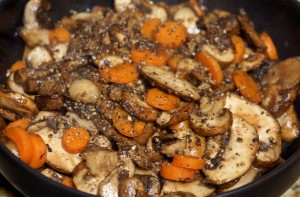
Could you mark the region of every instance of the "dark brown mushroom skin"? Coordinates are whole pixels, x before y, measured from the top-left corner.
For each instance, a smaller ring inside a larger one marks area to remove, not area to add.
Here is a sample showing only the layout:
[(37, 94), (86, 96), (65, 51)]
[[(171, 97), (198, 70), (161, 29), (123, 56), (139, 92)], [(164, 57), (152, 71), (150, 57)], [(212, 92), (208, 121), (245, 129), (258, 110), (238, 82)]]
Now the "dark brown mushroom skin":
[(264, 97), (262, 104), (265, 108), (269, 110), (274, 116), (278, 117), (284, 113), (292, 104), (295, 100), (297, 96), (299, 88), (300, 76), (300, 57), (293, 57), (279, 62), (270, 67), (265, 73), (262, 77), (260, 83), (262, 87), (262, 93)]

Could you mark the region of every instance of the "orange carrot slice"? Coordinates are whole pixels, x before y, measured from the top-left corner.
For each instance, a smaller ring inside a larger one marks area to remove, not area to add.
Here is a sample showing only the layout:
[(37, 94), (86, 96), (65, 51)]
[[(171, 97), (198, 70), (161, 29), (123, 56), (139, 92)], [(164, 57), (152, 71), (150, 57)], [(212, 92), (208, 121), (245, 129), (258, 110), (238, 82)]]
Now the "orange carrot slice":
[(201, 52), (195, 56), (195, 60), (201, 63), (206, 67), (208, 68), (210, 72), (212, 77), (215, 81), (215, 86), (220, 86), (223, 80), (223, 74), (220, 66), (218, 62), (214, 58), (207, 54)]
[(115, 65), (117, 66), (111, 67), (107, 67), (100, 69), (99, 73), (101, 77), (105, 79), (106, 81), (111, 82), (117, 83), (124, 84), (130, 83), (137, 79), (139, 75), (137, 68), (137, 67), (129, 63), (125, 62), (126, 63)]
[(140, 31), (140, 32), (143, 37), (148, 39), (151, 40), (154, 38), (154, 34), (156, 29), (157, 29), (161, 22), (161, 20), (157, 18), (152, 18), (154, 19), (151, 19), (145, 22), (144, 23)]
[(196, 172), (195, 170), (184, 168), (178, 167), (170, 163), (164, 162), (162, 162), (160, 174), (162, 177), (169, 180), (180, 181), (190, 180), (195, 178)]
[(261, 100), (260, 90), (258, 86), (251, 76), (247, 74), (247, 73), (241, 70), (238, 70), (234, 72), (233, 77), (234, 82), (237, 88), (241, 95), (253, 102), (257, 102), (255, 103), (261, 102), (262, 98)]
[(49, 32), (49, 38), (50, 42), (68, 43), (69, 43), (71, 39), (71, 35), (69, 31), (65, 28), (56, 28)]
[(85, 128), (81, 127), (71, 127), (66, 130), (65, 131), (62, 137), (62, 144), (64, 148), (67, 152), (75, 154), (78, 153), (82, 152), (87, 146), (88, 145), (90, 140), (90, 136), (88, 132)]
[(34, 133), (29, 133), (29, 134), (33, 148), (33, 151), (32, 158), (28, 164), (30, 166), (35, 169), (37, 169), (43, 166), (46, 161), (47, 153), (47, 147), (45, 143), (42, 138), (38, 135)]
[(178, 107), (180, 103), (180, 98), (171, 94), (166, 93), (156, 88), (151, 88), (153, 89), (149, 89), (146, 95), (146, 102), (150, 105), (156, 108), (164, 110), (172, 110)]
[(186, 168), (195, 170), (199, 170), (204, 168), (205, 164), (204, 160), (201, 158), (196, 157), (192, 156), (183, 155), (179, 154), (177, 154), (173, 156), (173, 159), (172, 164), (178, 167)]
[(232, 43), (234, 44), (236, 53), (235, 56), (235, 57), (232, 63), (235, 64), (240, 62), (243, 58), (245, 51), (245, 44), (242, 38), (238, 36), (234, 35), (232, 36), (231, 37)]
[(27, 67), (25, 63), (23, 61), (19, 60), (15, 62), (11, 67), (9, 71), (11, 73), (16, 71)]
[(187, 38), (187, 31), (185, 27), (185, 26), (182, 25), (172, 21), (166, 21), (160, 25), (154, 35), (154, 40), (161, 44), (161, 45), (172, 48), (176, 48), (182, 46), (186, 40)]
[(31, 161), (33, 154), (33, 145), (32, 145), (30, 137), (26, 130), (23, 128), (17, 127), (14, 127), (7, 129), (4, 134), (7, 137), (14, 142), (17, 148), (19, 155), (19, 157), (23, 162), (28, 163)]
[(143, 131), (145, 126), (145, 122), (135, 120), (124, 110), (119, 107), (116, 107), (113, 113), (112, 118), (113, 123), (117, 130), (122, 134), (128, 137), (132, 137), (131, 138), (137, 137), (142, 134)]
[(155, 53), (149, 50), (144, 49), (144, 50), (131, 49), (131, 58), (133, 62), (139, 64), (143, 65), (162, 66), (166, 65), (167, 61), (169, 58), (168, 54), (164, 51), (162, 50), (157, 50), (157, 52)]
[(272, 39), (268, 33), (264, 32), (262, 32), (260, 36), (267, 48), (266, 48), (265, 52), (268, 58), (272, 60), (278, 60), (278, 55), (277, 50)]
[(23, 119), (18, 119), (18, 120), (11, 122), (6, 126), (5, 130), (7, 130), (11, 128), (17, 127), (22, 128), (26, 130), (28, 128), (30, 121), (30, 119), (28, 118), (21, 118)]

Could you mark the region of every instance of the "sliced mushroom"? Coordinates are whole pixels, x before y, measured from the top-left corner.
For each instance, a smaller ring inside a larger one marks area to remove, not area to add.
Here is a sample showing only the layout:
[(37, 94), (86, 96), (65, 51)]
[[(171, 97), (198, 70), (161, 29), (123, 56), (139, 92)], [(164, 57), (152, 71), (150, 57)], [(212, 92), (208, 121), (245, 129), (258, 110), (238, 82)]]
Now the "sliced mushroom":
[(155, 130), (154, 129), (154, 124), (151, 122), (147, 123), (146, 123), (143, 131), (142, 134), (137, 137), (134, 138), (134, 141), (141, 145), (145, 145), (148, 141), (150, 137), (154, 134)]
[(167, 124), (169, 126), (171, 126), (179, 123), (183, 121), (188, 120), (190, 115), (194, 109), (195, 107), (195, 103), (191, 102), (186, 104), (185, 103), (181, 104), (181, 106), (177, 109), (176, 109), (170, 113), (171, 115), (170, 119)]
[(293, 57), (280, 62), (276, 64), (269, 69), (267, 71), (263, 76), (261, 82), (263, 88), (262, 91), (264, 98), (262, 105), (270, 111), (274, 116), (278, 117), (284, 113), (295, 100), (298, 93), (300, 78), (300, 57)]
[(138, 178), (136, 177), (125, 177), (127, 178), (122, 178), (119, 183), (119, 196), (122, 197), (129, 197), (142, 196), (147, 195), (146, 191), (145, 191), (143, 182)]
[(161, 184), (158, 176), (156, 175), (135, 175), (143, 182), (144, 186), (144, 187), (149, 197), (153, 197), (158, 196), (161, 190)]
[(260, 168), (256, 168), (252, 166), (235, 184), (229, 187), (219, 189), (218, 191), (223, 193), (226, 192), (231, 191), (235, 189), (239, 188), (252, 182), (264, 172), (264, 169)]
[(254, 26), (252, 22), (250, 20), (247, 15), (244, 11), (241, 11), (239, 17), (238, 15), (238, 19), (241, 25), (241, 28), (249, 39), (251, 40), (256, 47), (262, 50), (265, 50), (266, 48), (266, 47), (263, 41), (260, 37), (256, 31)]
[(56, 44), (50, 47), (50, 49), (52, 53), (53, 57), (56, 62), (58, 62), (62, 60), (63, 60), (63, 58), (67, 55), (68, 45), (67, 43), (56, 43)]
[(81, 127), (83, 127), (85, 128), (93, 134), (91, 135), (99, 135), (98, 130), (95, 126), (93, 122), (90, 120), (85, 119), (80, 117), (75, 113), (71, 112), (67, 112), (65, 116), (67, 117), (67, 123), (71, 125), (72, 123), (73, 125), (75, 121), (77, 123), (75, 124)]
[(178, 154), (182, 154), (190, 156), (201, 157), (204, 153), (206, 146), (206, 144), (204, 138), (199, 136), (195, 134), (189, 129), (184, 129), (182, 130), (177, 130), (175, 133), (162, 137), (159, 151), (169, 157), (175, 156), (173, 155)]
[[(197, 181), (187, 182), (182, 182), (168, 181), (164, 181), (160, 195), (166, 195), (170, 193), (173, 195), (169, 195), (171, 196), (176, 196), (172, 193), (181, 192), (186, 193), (190, 193), (194, 196), (199, 197), (204, 197), (209, 196), (213, 194), (215, 190), (215, 187), (211, 185), (208, 185), (204, 183), (200, 180), (195, 180)], [(181, 196), (185, 196), (183, 195), (178, 195)]]
[(28, 129), (28, 131), (33, 132), (37, 134), (42, 137), (48, 148), (46, 163), (61, 172), (69, 174), (73, 171), (77, 164), (79, 164), (82, 160), (79, 154), (72, 154), (67, 152), (63, 147), (61, 141), (63, 133), (66, 127), (71, 125), (66, 124), (65, 117), (59, 117), (58, 113), (53, 113), (49, 112), (43, 113), (39, 114), (33, 121), (33, 123)]
[(222, 159), (222, 156), (225, 151), (226, 146), (227, 146), (230, 135), (230, 131), (228, 131), (222, 134), (206, 138), (206, 147), (205, 152), (203, 156), (203, 159), (204, 157), (206, 162), (205, 167), (206, 169), (210, 169), (212, 170), (217, 168)]
[(114, 9), (118, 12), (120, 13), (128, 9), (134, 9), (135, 7), (135, 0), (115, 0), (114, 3)]
[(190, 115), (190, 125), (193, 130), (197, 133), (202, 136), (212, 136), (220, 134), (226, 132), (230, 127), (232, 123), (232, 113), (227, 109), (223, 107), (225, 107), (225, 103), (226, 97), (224, 96), (220, 96), (222, 97), (202, 97), (199, 108), (195, 108), (193, 111)]
[(225, 149), (220, 162), (216, 169), (210, 169), (204, 168), (203, 172), (208, 180), (208, 181), (217, 185), (223, 184), (238, 178), (242, 176), (251, 167), (254, 160), (259, 147), (258, 140), (257, 141), (258, 136), (254, 127), (239, 117), (234, 115), (233, 118), (233, 122), (230, 131), (230, 135), (228, 143)]
[(37, 46), (28, 53), (26, 60), (29, 66), (33, 68), (40, 68), (43, 63), (47, 63), (53, 60), (49, 52), (46, 48), (41, 46)]
[(278, 63), (271, 67), (263, 77), (261, 83), (264, 85), (276, 84), (280, 84), (284, 90), (292, 88), (299, 84), (300, 80), (300, 57), (293, 57), (282, 61)]
[(26, 117), (30, 118), (37, 114), (38, 110), (36, 104), (28, 97), (22, 94), (6, 90), (2, 88), (0, 88), (0, 108), (4, 111), (0, 112), (3, 116), (5, 118), (11, 121), (18, 119), (18, 117)]
[(96, 195), (98, 192), (98, 187), (100, 183), (104, 178), (102, 177), (93, 176), (90, 172), (88, 168), (84, 163), (85, 162), (82, 162), (78, 164), (74, 170), (73, 175), (73, 180), (74, 184), (78, 190), (91, 194)]
[(198, 21), (198, 17), (194, 11), (194, 10), (189, 7), (185, 6), (187, 7), (180, 7), (174, 14), (173, 19), (182, 23), (186, 28), (188, 32), (188, 33), (192, 34), (196, 34), (200, 32), (200, 29), (197, 27), (196, 22)]
[(119, 179), (119, 173), (120, 169), (119, 168), (115, 168), (99, 185), (98, 187), (98, 191), (97, 195), (103, 197), (118, 197)]
[(300, 125), (297, 114), (293, 105), (291, 105), (288, 110), (279, 117), (277, 119), (279, 123), (281, 128), (281, 132), (280, 133), (281, 135), (281, 139), (286, 142), (290, 142), (292, 141), (299, 136), (300, 132)]
[(177, 78), (183, 79), (187, 77), (193, 70), (199, 67), (199, 63), (194, 60), (190, 58), (183, 58), (177, 63), (176, 67), (176, 71), (175, 76)]
[(137, 93), (128, 91), (126, 91), (122, 93), (121, 103), (125, 110), (132, 115), (144, 121), (150, 122), (155, 121), (159, 114), (159, 112), (154, 108), (149, 105), (144, 101), (143, 101)]
[(220, 64), (223, 67), (221, 68), (225, 68), (228, 65), (234, 60), (235, 54), (233, 49), (229, 47), (226, 47), (228, 48), (222, 50), (218, 49), (218, 47), (214, 45), (210, 44), (206, 44), (201, 47), (201, 51), (206, 53), (210, 55), (216, 59)]
[(271, 166), (275, 164), (280, 160), (281, 148), (281, 144), (280, 127), (276, 119), (267, 111), (258, 105), (245, 100), (238, 96), (234, 94), (228, 94), (226, 99), (226, 103), (225, 107), (229, 109), (233, 114), (242, 118), (248, 122), (256, 128), (259, 138), (259, 147), (260, 145), (259, 151), (256, 155), (256, 162), (258, 165), (267, 166), (265, 167)]
[(108, 66), (112, 67), (117, 65), (120, 64), (124, 63), (124, 60), (120, 57), (116, 55), (99, 55), (94, 61), (94, 62), (99, 68), (103, 66)]
[(168, 19), (168, 14), (166, 10), (165, 11), (164, 7), (156, 5), (151, 5), (150, 10), (152, 11), (148, 14), (146, 14), (146, 17), (149, 18), (158, 18), (162, 21), (164, 21)]
[(40, 171), (40, 173), (49, 178), (60, 183), (66, 179), (70, 179), (70, 177), (56, 171), (48, 167), (45, 168)]
[(240, 68), (244, 71), (247, 72), (255, 69), (261, 66), (266, 57), (265, 56), (264, 54), (257, 52), (253, 52), (255, 53), (250, 54), (247, 58), (241, 61), (238, 66)]
[[(114, 169), (120, 166), (120, 162), (118, 159), (118, 153), (115, 151), (107, 150), (99, 148), (95, 147), (97, 148), (90, 148), (86, 150), (83, 154), (83, 158), (85, 159), (87, 167), (88, 167), (92, 175), (102, 178), (103, 181), (112, 171)], [(102, 159), (105, 158), (107, 159)]]
[(35, 98), (35, 102), (38, 108), (38, 109), (42, 110), (51, 111), (58, 111), (62, 110), (64, 106), (63, 105), (63, 97), (59, 95), (36, 95)]
[(43, 28), (35, 29), (30, 29), (22, 28), (20, 32), (20, 35), (24, 41), (25, 41), (28, 46), (33, 48), (34, 47), (43, 45), (47, 45), (50, 43), (49, 36), (49, 30), (47, 29), (41, 29)]
[(10, 74), (6, 82), (8, 89), (14, 92), (22, 94), (32, 99), (34, 99), (34, 96), (32, 95), (28, 95), (30, 94), (25, 93), (23, 86), (19, 84), (17, 84), (14, 78), (15, 78), (15, 72), (14, 72)]
[(70, 85), (68, 92), (72, 100), (76, 101), (74, 102), (92, 103), (96, 103), (97, 101), (100, 97), (100, 92), (98, 87), (95, 83), (90, 80), (82, 78), (78, 79), (75, 79)]
[(143, 66), (141, 69), (142, 74), (154, 85), (171, 92), (185, 99), (192, 100), (199, 100), (200, 98), (199, 92), (198, 92), (197, 88), (192, 85), (192, 84), (185, 80), (176, 78), (173, 73), (162, 68), (153, 66)]

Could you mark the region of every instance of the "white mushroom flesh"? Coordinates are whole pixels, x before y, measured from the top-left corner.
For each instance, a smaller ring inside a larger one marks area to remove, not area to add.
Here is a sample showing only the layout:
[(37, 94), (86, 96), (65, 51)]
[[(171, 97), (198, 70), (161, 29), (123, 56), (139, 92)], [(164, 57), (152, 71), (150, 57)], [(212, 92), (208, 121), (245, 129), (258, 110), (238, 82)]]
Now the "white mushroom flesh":
[(258, 105), (242, 98), (234, 94), (228, 94), (226, 99), (226, 103), (225, 107), (229, 109), (233, 114), (242, 118), (248, 122), (256, 128), (259, 138), (260, 149), (256, 156), (256, 161), (259, 165), (268, 166), (272, 165), (279, 161), (281, 152), (281, 144), (280, 127), (278, 121), (267, 111)]

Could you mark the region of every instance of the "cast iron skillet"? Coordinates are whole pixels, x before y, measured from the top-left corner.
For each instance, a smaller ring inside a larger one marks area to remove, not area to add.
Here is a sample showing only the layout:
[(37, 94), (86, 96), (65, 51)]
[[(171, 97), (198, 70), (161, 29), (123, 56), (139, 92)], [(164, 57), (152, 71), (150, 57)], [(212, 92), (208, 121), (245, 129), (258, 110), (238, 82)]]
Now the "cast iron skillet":
[[(244, 8), (254, 22), (258, 31), (266, 31), (270, 33), (275, 42), (281, 59), (293, 56), (300, 55), (300, 3), (296, 0), (208, 0), (203, 2), (209, 9), (218, 8), (224, 9), (232, 12), (237, 13), (240, 8)], [(0, 143), (0, 171), (6, 179), (10, 181), (13, 186), (23, 194), (30, 197), (37, 196), (57, 196), (70, 196), (91, 197), (91, 195), (65, 187), (41, 175), (23, 163), (8, 151), (2, 143)], [(282, 156), (286, 161), (269, 172), (256, 181), (250, 184), (230, 192), (218, 195), (222, 197), (254, 196), (273, 197), (279, 196), (293, 184), (300, 177), (300, 140), (296, 139), (293, 143), (284, 145), (284, 150)], [(22, 13), (26, 0), (0, 0), (0, 77), (0, 82), (4, 84), (6, 70), (13, 62), (22, 57), (23, 45), (22, 41), (16, 36), (16, 32), (22, 21)], [(52, 23), (67, 14), (70, 9), (82, 11), (93, 6), (97, 3), (106, 6), (112, 6), (113, 0), (67, 0), (63, 1), (59, 0), (50, 0), (53, 6), (51, 13)], [(166, 0), (167, 3), (177, 3), (182, 2), (182, 0)], [(295, 104), (299, 115), (300, 107), (300, 98)]]

